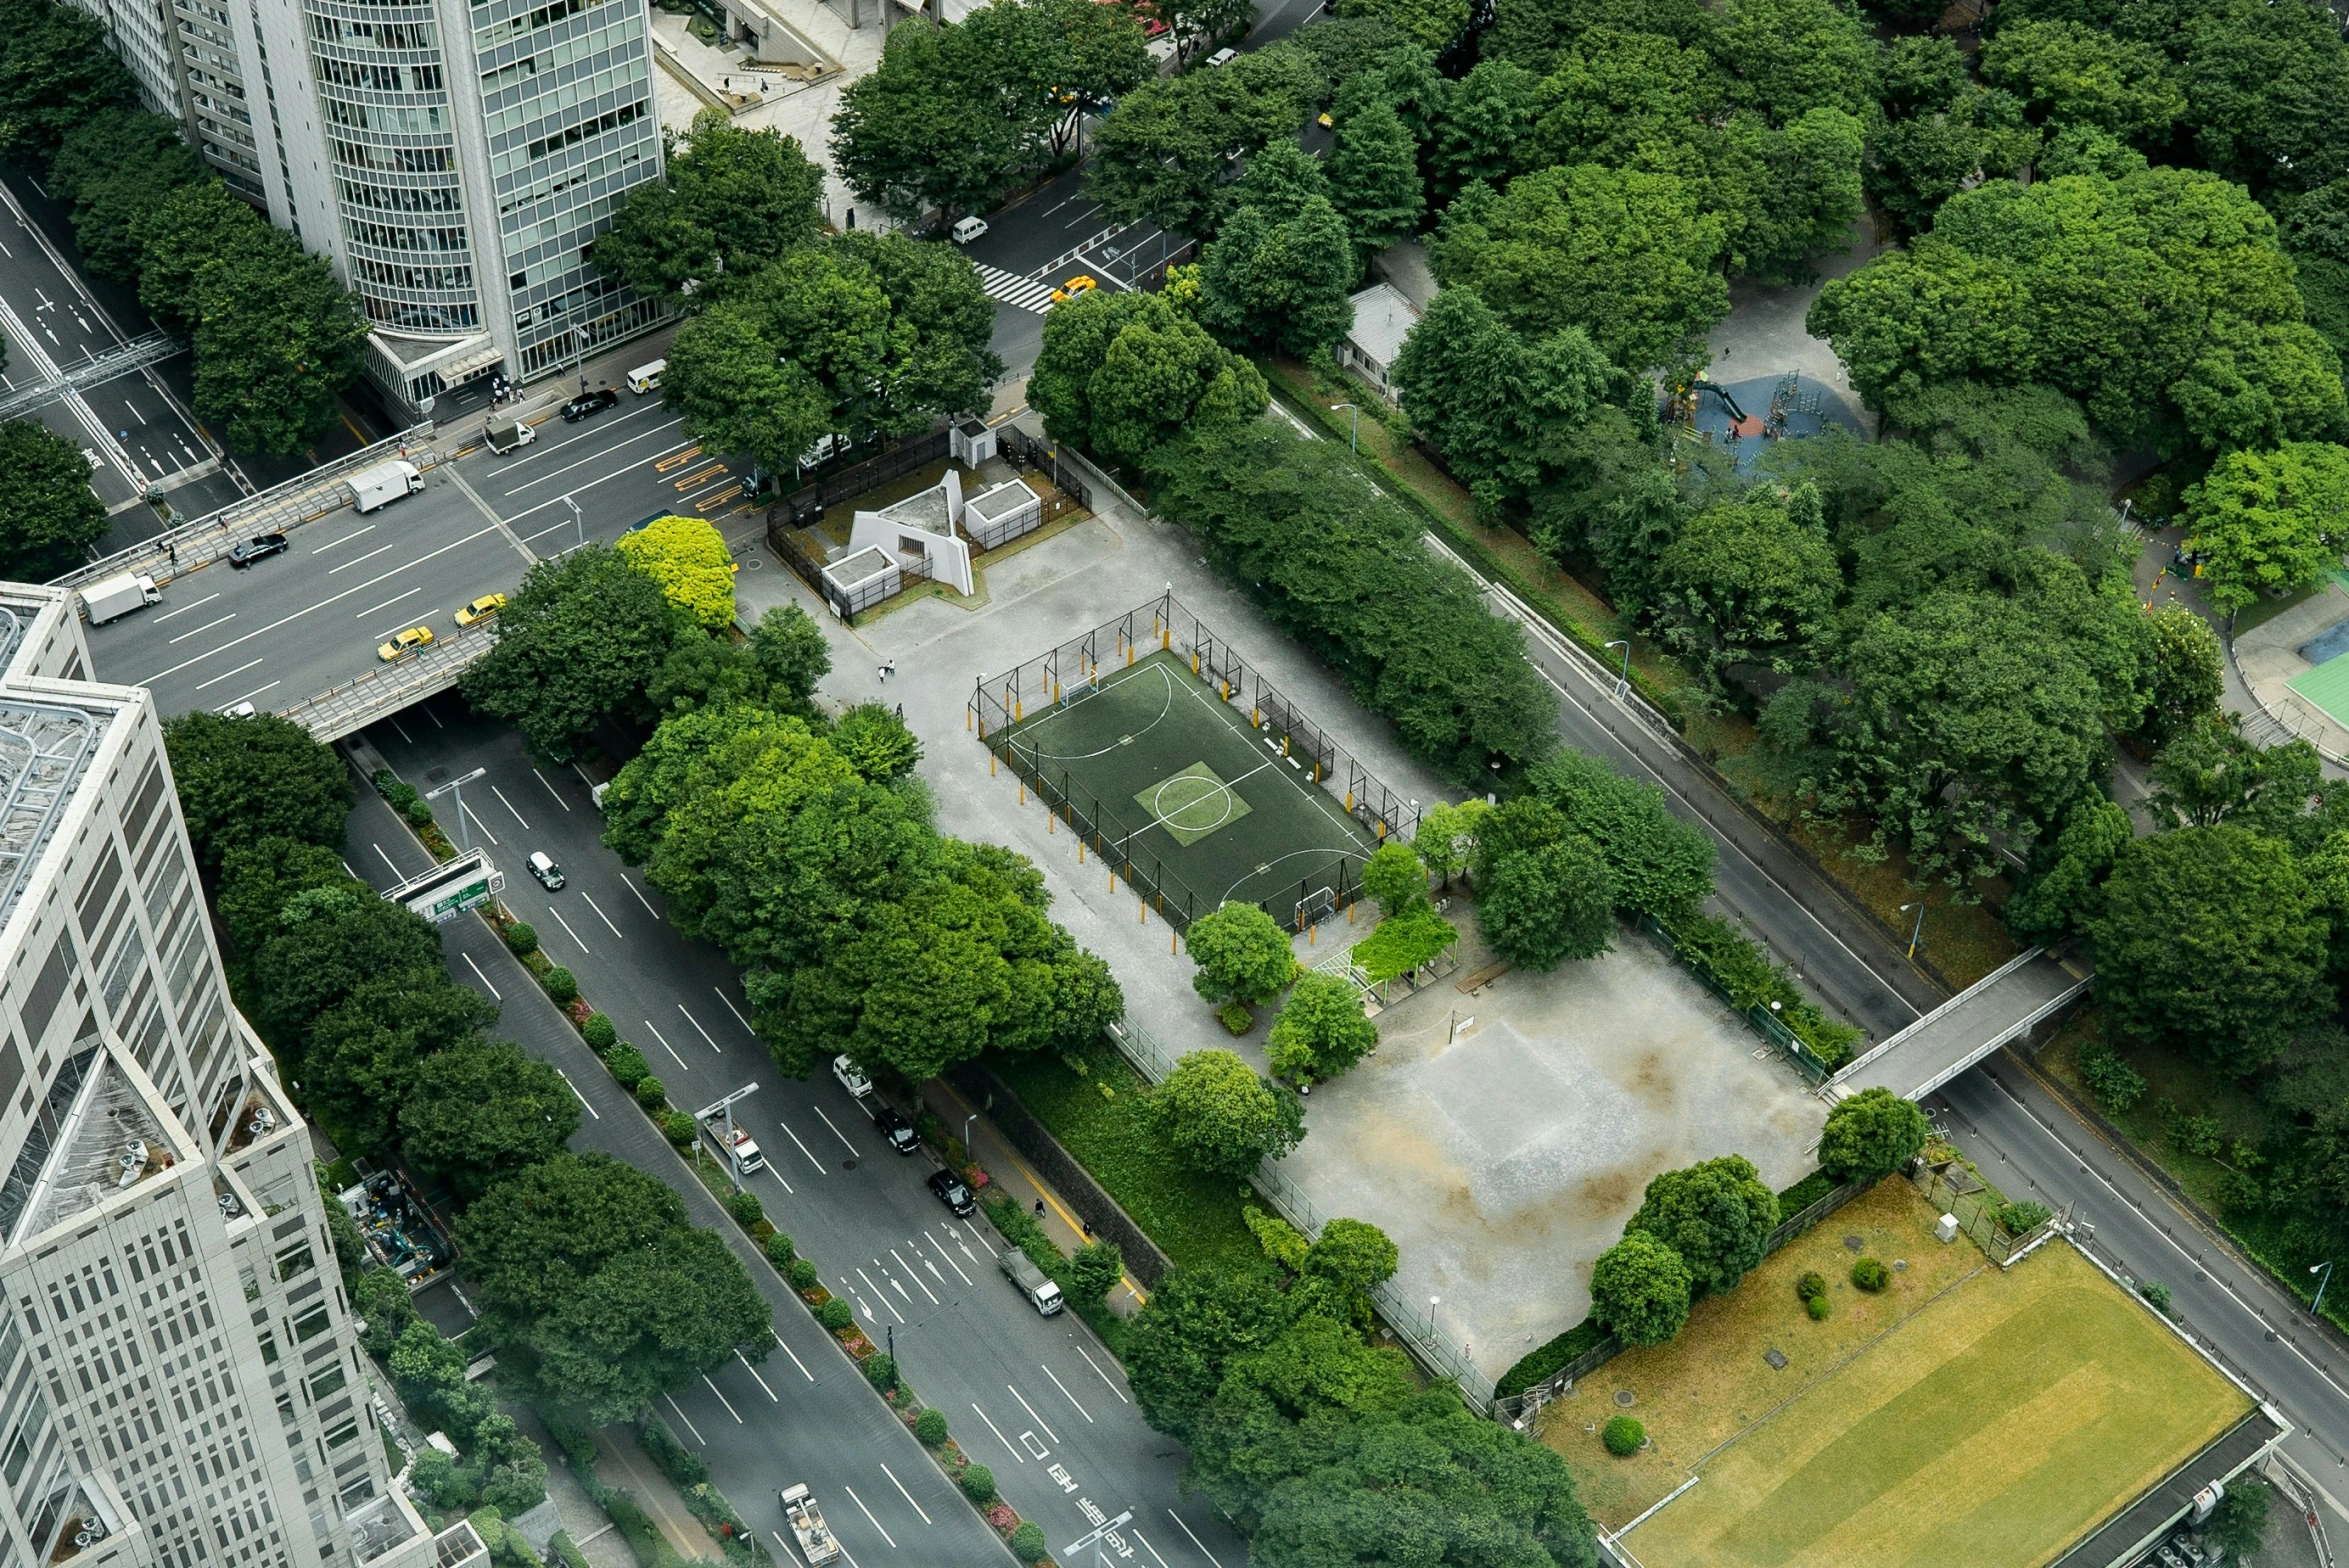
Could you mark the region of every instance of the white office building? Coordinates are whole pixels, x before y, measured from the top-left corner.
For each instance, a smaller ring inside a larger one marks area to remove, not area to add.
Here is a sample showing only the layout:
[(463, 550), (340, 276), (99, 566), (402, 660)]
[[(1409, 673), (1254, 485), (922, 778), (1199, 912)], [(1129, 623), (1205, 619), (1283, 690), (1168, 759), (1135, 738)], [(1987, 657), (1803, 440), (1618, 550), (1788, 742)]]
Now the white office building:
[(430, 1568), (461, 1540), (436, 1541), (389, 1478), (304, 1128), (227, 992), (149, 693), (94, 682), (70, 593), (0, 583), (0, 1188), (0, 1568), (267, 1565), (271, 1568)]
[(191, 140), (230, 183), (332, 264), (370, 319), (369, 373), (397, 408), (421, 415), (442, 391), (502, 369), (519, 381), (550, 375), (659, 321), (660, 307), (601, 277), (585, 253), (632, 187), (660, 175), (662, 158), (646, 7), (638, 0), (419, 0), (379, 5), (346, 0), (169, 0), (78, 0), (105, 20), (154, 109), (182, 118)]

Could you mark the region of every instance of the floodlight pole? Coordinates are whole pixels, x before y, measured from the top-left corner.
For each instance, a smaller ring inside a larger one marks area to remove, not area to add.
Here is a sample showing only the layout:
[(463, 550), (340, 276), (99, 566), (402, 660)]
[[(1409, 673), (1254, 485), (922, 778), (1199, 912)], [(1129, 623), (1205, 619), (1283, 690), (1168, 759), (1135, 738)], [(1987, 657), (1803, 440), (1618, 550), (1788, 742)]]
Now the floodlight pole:
[(2324, 1293), (2328, 1286), (2333, 1265), (2330, 1260), (2317, 1265), (2311, 1266), (2308, 1272), (2315, 1273), (2321, 1268), (2324, 1276), (2320, 1283), (2319, 1290), (2312, 1308), (2312, 1314), (2321, 1316), (2321, 1306)]
[(444, 794), (454, 794), (459, 821), (461, 850), (470, 853), (469, 837), (461, 793), (461, 786), (465, 783), (477, 781), (486, 776), (486, 768), (476, 768), (470, 772), (424, 794), (421, 798), (428, 801), (436, 799)]
[(1093, 1531), (1067, 1546), (1058, 1555), (1063, 1561), (1067, 1561), (1089, 1546), (1094, 1549), (1097, 1565), (1105, 1562), (1101, 1548), (1104, 1540), (1130, 1521), (1133, 1516), (1129, 1509), (1106, 1521)]
[(1628, 640), (1612, 640), (1605, 643), (1606, 648), (1622, 647), (1623, 651), (1622, 670), (1618, 680), (1615, 694), (1618, 701), (1626, 700), (1629, 689), (1629, 655), (1632, 647)]
[(1921, 942), (1921, 931), (1926, 905), (1922, 898), (1914, 904), (1903, 904), (1898, 907), (1902, 913), (1913, 908), (1917, 913), (1911, 941), (1907, 950), (1907, 957), (1912, 960)]
[(1353, 403), (1342, 403), (1330, 406), (1332, 411), (1352, 411), (1352, 431), (1350, 439), (1350, 451), (1358, 453), (1359, 424), (1360, 412), (1359, 406)]
[(742, 1191), (742, 1185), (738, 1164), (734, 1151), (735, 1126), (732, 1114), (732, 1105), (757, 1091), (758, 1084), (754, 1081), (695, 1112), (698, 1139), (700, 1126), (715, 1116), (723, 1115), (726, 1131), (724, 1150), (729, 1177), (735, 1191)]

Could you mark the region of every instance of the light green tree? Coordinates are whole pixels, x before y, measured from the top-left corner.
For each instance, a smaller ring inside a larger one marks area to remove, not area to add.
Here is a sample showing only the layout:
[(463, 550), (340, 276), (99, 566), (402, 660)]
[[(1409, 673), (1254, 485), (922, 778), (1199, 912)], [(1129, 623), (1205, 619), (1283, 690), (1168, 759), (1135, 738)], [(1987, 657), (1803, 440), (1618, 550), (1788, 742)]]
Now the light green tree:
[(1335, 1078), (1375, 1049), (1378, 1039), (1377, 1025), (1365, 1016), (1356, 986), (1341, 977), (1309, 972), (1297, 979), (1268, 1036), (1268, 1058), (1273, 1072), (1281, 1078), (1307, 1083)]
[(2211, 556), (2203, 574), (2213, 606), (2230, 614), (2251, 606), (2262, 592), (2287, 593), (2319, 581), (2349, 539), (2349, 450), (2328, 442), (2290, 442), (2272, 451), (2233, 451), (2222, 456), (2202, 482), (2188, 491), (2184, 506), (2192, 547)]
[(1234, 1053), (1220, 1049), (1189, 1052), (1149, 1095), (1149, 1114), (1180, 1157), (1200, 1170), (1219, 1175), (1240, 1176), (1253, 1169), (1261, 1159), (1278, 1159), (1294, 1148), (1304, 1135), (1301, 1103), (1294, 1092), (1265, 1078)]

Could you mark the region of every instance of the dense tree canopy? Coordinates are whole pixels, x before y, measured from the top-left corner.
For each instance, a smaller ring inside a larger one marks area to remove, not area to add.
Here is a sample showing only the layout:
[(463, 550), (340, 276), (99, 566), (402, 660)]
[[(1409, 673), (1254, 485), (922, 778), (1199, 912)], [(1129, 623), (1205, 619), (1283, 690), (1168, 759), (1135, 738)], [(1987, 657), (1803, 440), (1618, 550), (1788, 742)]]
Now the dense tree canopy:
[(1096, 135), (1087, 191), (1114, 218), (1151, 221), (1178, 233), (1199, 234), (1209, 230), (1231, 159), (1248, 157), (1298, 130), (1324, 89), (1317, 69), (1300, 50), (1275, 48), (1245, 53), (1225, 67), (1144, 83), (1126, 94)]
[(659, 585), (612, 549), (594, 544), (533, 565), (496, 619), (492, 650), (464, 672), (461, 689), (475, 709), (512, 723), (544, 754), (566, 758), (605, 714), (635, 711), (678, 633), (676, 618)]
[(90, 486), (91, 466), (79, 447), (31, 419), (0, 421), (0, 576), (19, 581), (43, 581), (86, 561), (109, 525), (106, 509)]
[(724, 110), (708, 107), (697, 114), (687, 134), (669, 137), (662, 180), (634, 187), (592, 249), (597, 267), (640, 292), (689, 307), (706, 303), (736, 281), (752, 277), (790, 249), (815, 237), (823, 220), (822, 169), (805, 155), (796, 140), (773, 130), (738, 127)]
[(106, 23), (81, 7), (44, 0), (9, 0), (0, 11), (0, 157), (19, 165), (40, 165), (53, 155), (70, 132), (97, 114), (137, 102), (134, 77), (108, 45)]
[(199, 863), (210, 870), (235, 848), (276, 836), (339, 851), (352, 798), (348, 771), (338, 754), (298, 725), (268, 714), (241, 719), (195, 710), (165, 721), (164, 738), (181, 809)]
[(1819, 1146), (1820, 1167), (1843, 1180), (1867, 1180), (1895, 1173), (1922, 1150), (1930, 1127), (1922, 1109), (1915, 1102), (1882, 1087), (1869, 1087), (1840, 1101), (1830, 1110)]
[(1645, 1233), (1670, 1248), (1686, 1263), (1696, 1290), (1715, 1293), (1731, 1290), (1762, 1257), (1764, 1245), (1779, 1216), (1776, 1196), (1760, 1181), (1753, 1165), (1741, 1155), (1724, 1155), (1682, 1170), (1666, 1171), (1649, 1181), (1642, 1206), (1626, 1225), (1626, 1234)]
[(403, 1151), (421, 1174), (447, 1185), (461, 1202), (479, 1197), (490, 1185), (559, 1153), (581, 1120), (580, 1101), (555, 1066), (529, 1058), (513, 1043), (462, 1038), (420, 1062), (398, 1114)]
[(1048, 433), (1115, 463), (1135, 463), (1183, 430), (1224, 430), (1262, 415), (1270, 397), (1262, 374), (1247, 360), (1219, 345), (1196, 321), (1155, 293), (1092, 291), (1054, 308), (1045, 318), (1041, 350), (1028, 383), (1028, 401), (1045, 417)]
[(2250, 607), (2262, 592), (2292, 592), (2317, 582), (2338, 560), (2349, 537), (2349, 449), (2329, 442), (2293, 441), (2269, 451), (2228, 451), (2184, 500), (2193, 547), (2209, 557), (2203, 572), (2212, 605), (2228, 614)]

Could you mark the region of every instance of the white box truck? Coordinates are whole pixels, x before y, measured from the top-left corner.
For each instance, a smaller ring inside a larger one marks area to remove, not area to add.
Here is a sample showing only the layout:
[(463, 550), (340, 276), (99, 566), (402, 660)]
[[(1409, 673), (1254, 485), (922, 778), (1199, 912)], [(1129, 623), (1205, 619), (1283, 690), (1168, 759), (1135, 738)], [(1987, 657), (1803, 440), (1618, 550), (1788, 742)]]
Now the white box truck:
[(413, 464), (401, 459), (393, 459), (353, 474), (346, 480), (357, 512), (369, 513), (390, 501), (421, 491), (425, 486), (420, 470)]
[(1039, 1315), (1048, 1317), (1060, 1313), (1065, 1305), (1059, 1287), (1024, 1253), (1015, 1249), (1003, 1251), (998, 1258), (1000, 1271), (1019, 1288)]
[(91, 625), (101, 625), (139, 608), (159, 602), (162, 592), (149, 575), (125, 573), (93, 584), (83, 592), (84, 605)]
[(759, 1147), (746, 1130), (736, 1127), (731, 1134), (731, 1143), (725, 1119), (714, 1116), (704, 1122), (704, 1131), (714, 1151), (730, 1163), (736, 1176), (746, 1176), (763, 1168), (765, 1163)]
[(811, 1568), (821, 1568), (840, 1559), (842, 1550), (826, 1524), (806, 1485), (801, 1483), (779, 1491), (778, 1496), (786, 1519), (794, 1533), (801, 1551)]

